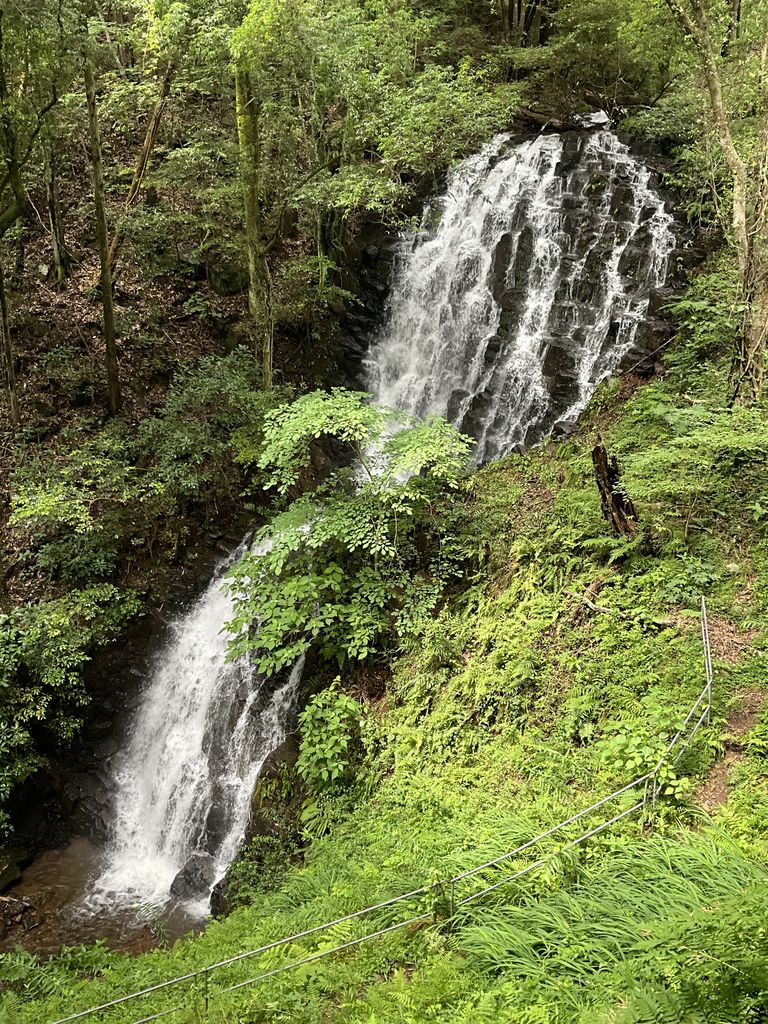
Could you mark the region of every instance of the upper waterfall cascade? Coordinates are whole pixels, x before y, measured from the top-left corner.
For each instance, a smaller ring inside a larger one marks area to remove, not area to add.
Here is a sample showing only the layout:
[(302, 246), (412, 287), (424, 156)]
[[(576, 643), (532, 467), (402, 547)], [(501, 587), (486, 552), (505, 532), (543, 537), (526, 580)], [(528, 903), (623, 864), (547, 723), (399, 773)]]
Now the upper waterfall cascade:
[(637, 342), (652, 290), (663, 285), (674, 244), (671, 215), (651, 185), (652, 174), (611, 131), (547, 134), (513, 146), (508, 136), (499, 136), (451, 172), (445, 196), (425, 214), (421, 229), (405, 241), (397, 266), (384, 325), (371, 348), (367, 363), (367, 386), (379, 403), (417, 415), (440, 414), (477, 439), (477, 462), (485, 462), (573, 427), (598, 383), (612, 373)]
[[(438, 211), (428, 210), (421, 230), (405, 242), (393, 284), (387, 318), (368, 355), (369, 386), (377, 401), (416, 415), (442, 414), (476, 437), (479, 462), (534, 443), (575, 423), (597, 383), (613, 371), (637, 341), (652, 290), (663, 284), (674, 240), (664, 202), (651, 188), (651, 174), (611, 132), (598, 131), (544, 136), (514, 145), (503, 135), (454, 169)], [(114, 764), (115, 814), (101, 873), (85, 903), (95, 909), (114, 902), (192, 900), (204, 911), (209, 893), (234, 856), (247, 826), (253, 787), (267, 757), (286, 738), (299, 687), (301, 664), (276, 685), (257, 678), (244, 660), (227, 662), (225, 622), (233, 616), (232, 600), (222, 588), (223, 562), (198, 600), (172, 623), (170, 635), (156, 658), (123, 748)]]

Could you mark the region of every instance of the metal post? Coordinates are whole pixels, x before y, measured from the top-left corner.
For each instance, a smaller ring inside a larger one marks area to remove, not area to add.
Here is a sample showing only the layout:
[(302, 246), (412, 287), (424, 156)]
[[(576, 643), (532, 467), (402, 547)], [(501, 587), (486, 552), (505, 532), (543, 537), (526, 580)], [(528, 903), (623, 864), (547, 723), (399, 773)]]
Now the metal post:
[(701, 629), (705, 666), (707, 690), (707, 724), (711, 724), (713, 674), (711, 656), (711, 650), (709, 634), (706, 601), (702, 594), (701, 601)]
[(648, 786), (650, 780), (646, 779), (643, 789), (642, 814), (641, 815), (641, 834), (644, 831), (647, 819)]
[(209, 1014), (209, 971), (205, 969), (204, 976), (204, 1011), (205, 1019), (208, 1020)]

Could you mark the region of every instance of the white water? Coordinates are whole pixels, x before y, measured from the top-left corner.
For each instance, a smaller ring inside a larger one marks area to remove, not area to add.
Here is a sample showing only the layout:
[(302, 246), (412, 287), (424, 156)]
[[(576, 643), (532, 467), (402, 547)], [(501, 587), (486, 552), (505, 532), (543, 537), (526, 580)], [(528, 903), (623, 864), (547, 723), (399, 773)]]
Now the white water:
[[(394, 285), (387, 322), (370, 355), (370, 386), (379, 402), (419, 415), (435, 412), (476, 433), (479, 459), (484, 461), (576, 421), (598, 381), (612, 372), (632, 343), (651, 288), (663, 283), (673, 240), (663, 202), (649, 187), (650, 174), (611, 133), (599, 132), (577, 136), (566, 154), (562, 137), (544, 136), (509, 149), (506, 138), (498, 138), (453, 171), (436, 230), (425, 229), (407, 242)], [(137, 902), (167, 904), (176, 875), (193, 859), (200, 871), (190, 894), (175, 896), (203, 914), (213, 883), (223, 876), (246, 830), (253, 787), (266, 758), (285, 739), (294, 710), (302, 665), (277, 687), (256, 678), (244, 660), (227, 664), (224, 623), (233, 616), (232, 601), (221, 589), (224, 562), (205, 591), (187, 612), (178, 616), (150, 674), (124, 748), (115, 766), (115, 816), (102, 870), (84, 904), (92, 910)], [(605, 178), (604, 187), (589, 191), (596, 174)], [(623, 266), (623, 257), (636, 248), (632, 265)]]
[(632, 345), (652, 289), (663, 284), (674, 239), (663, 199), (650, 188), (650, 173), (611, 132), (603, 131), (566, 136), (544, 135), (510, 148), (508, 136), (500, 136), (452, 171), (445, 196), (438, 204), (439, 223), (434, 229), (435, 210), (427, 210), (421, 230), (404, 242), (383, 328), (369, 355), (367, 386), (379, 403), (417, 415), (440, 414), (477, 438), (477, 461), (486, 461), (573, 426), (598, 383), (613, 372)]
[(114, 820), (103, 867), (84, 904), (89, 909), (142, 902), (165, 905), (178, 872), (195, 856), (200, 873), (185, 896), (193, 909), (204, 914), (212, 885), (222, 877), (235, 855), (247, 825), (253, 788), (265, 760), (287, 736), (304, 662), (298, 662), (286, 681), (265, 681), (255, 676), (245, 659), (226, 662), (226, 635), (222, 625), (233, 616), (233, 602), (222, 588), (222, 575), (230, 562), (224, 561), (199, 599), (172, 623), (171, 634), (155, 661), (125, 744), (114, 770), (115, 794)]

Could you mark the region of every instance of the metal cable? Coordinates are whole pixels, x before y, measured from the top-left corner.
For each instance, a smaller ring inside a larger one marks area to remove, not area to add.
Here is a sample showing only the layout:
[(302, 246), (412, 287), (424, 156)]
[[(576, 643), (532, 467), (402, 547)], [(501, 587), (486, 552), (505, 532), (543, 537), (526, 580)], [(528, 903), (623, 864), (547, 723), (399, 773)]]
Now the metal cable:
[(447, 881), (455, 883), (511, 858), (572, 823), (583, 817), (587, 814), (651, 778), (654, 772), (648, 772), (638, 778), (567, 819), (563, 821), (513, 850), (483, 864), (462, 873)]
[[(646, 805), (648, 780), (654, 779), (653, 794), (655, 800), (657, 775), (668, 755), (678, 742), (704, 698), (708, 698), (707, 705), (673, 763), (677, 764), (703, 722), (711, 713), (713, 675), (705, 599), (702, 595), (701, 608), (702, 637), (705, 653), (706, 684), (655, 768), (509, 852), (450, 878), (412, 890), (349, 914), (196, 970), (58, 1020), (52, 1024), (67, 1024), (127, 1002), (211, 973), (216, 970), (312, 935), (445, 886), (451, 886), (514, 857), (621, 795), (644, 783), (646, 791), (643, 800), (566, 844), (564, 850), (575, 846)], [(275, 969), (215, 993), (221, 995), (249, 985), (404, 927), (429, 919), (432, 914), (423, 914)], [(462, 906), (543, 865), (547, 861), (540, 859), (518, 872), (457, 903)], [(182, 1009), (178, 1006), (141, 1019), (132, 1024), (147, 1024)]]
[(274, 941), (258, 948), (214, 963), (198, 970), (146, 988), (136, 992), (53, 1022), (53, 1024), (65, 1024), (126, 1002), (196, 978), (213, 971), (309, 936), (316, 933), (398, 903), (410, 898), (427, 893), (434, 886), (423, 886), (419, 888), (362, 909), (339, 918)]
[[(546, 859), (540, 859), (517, 872), (472, 895), (458, 902), (456, 906), (463, 906), (488, 893), (528, 873), (533, 870), (546, 864)], [(625, 817), (633, 813), (644, 806), (645, 801), (641, 800), (632, 807), (618, 814), (612, 818), (566, 844), (562, 849), (567, 849), (578, 845), (582, 842)]]
[(140, 1019), (140, 1020), (132, 1022), (132, 1024), (148, 1024), (151, 1022), (167, 1016), (180, 1010), (180, 1005), (172, 1008)]
[[(360, 945), (371, 940), (410, 926), (414, 924), (426, 922), (432, 918), (432, 913), (424, 913), (330, 948), (262, 973), (251, 978), (212, 993), (211, 996), (217, 997), (230, 993), (334, 954)], [(546, 864), (546, 859), (540, 859), (518, 872), (458, 902), (456, 906), (463, 906), (488, 893)], [(640, 801), (631, 807), (611, 818), (566, 844), (564, 849), (576, 846), (613, 824), (643, 807), (645, 801)], [(132, 1023), (145, 1024), (182, 1008), (176, 1007), (161, 1013)]]
[(374, 932), (331, 948), (263, 973), (252, 978), (224, 989), (219, 990), (212, 994), (219, 996), (256, 983), (284, 972), (315, 961), (327, 956), (359, 945), (371, 939), (379, 937), (414, 924), (429, 920), (434, 916), (429, 912), (378, 930)]
[(702, 713), (690, 734), (683, 744), (672, 763), (673, 767), (677, 764), (694, 738), (700, 727), (707, 718), (710, 712), (709, 706)]
[(253, 950), (222, 960), (193, 972), (150, 986), (136, 992), (57, 1020), (52, 1024), (65, 1024), (130, 1001), (194, 979), (210, 972), (269, 951), (280, 946), (302, 939), (335, 926), (426, 893), (438, 886), (453, 884), (515, 856), (606, 803), (650, 778), (653, 773), (647, 773), (598, 801), (569, 818), (505, 854), (451, 878), (439, 881), (430, 886), (423, 886), (341, 917), (272, 942)]

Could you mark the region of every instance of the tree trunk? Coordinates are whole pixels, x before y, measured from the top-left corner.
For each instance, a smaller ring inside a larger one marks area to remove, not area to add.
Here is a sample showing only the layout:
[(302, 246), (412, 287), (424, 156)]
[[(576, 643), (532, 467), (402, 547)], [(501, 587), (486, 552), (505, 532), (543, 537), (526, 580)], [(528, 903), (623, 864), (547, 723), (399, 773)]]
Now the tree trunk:
[(100, 279), (106, 356), (105, 360), (108, 386), (110, 414), (116, 415), (122, 406), (122, 398), (120, 389), (114, 319), (113, 291), (109, 257), (109, 241), (105, 202), (104, 176), (96, 100), (96, 86), (94, 72), (89, 52), (84, 47), (83, 56), (84, 79), (88, 111), (96, 227), (101, 269)]
[(3, 368), (8, 396), (11, 420), (14, 427), (18, 428), (20, 424), (20, 415), (16, 383), (14, 360), (14, 355), (10, 333), (10, 327), (3, 269), (0, 263), (0, 314), (2, 341)]
[(499, 7), (501, 22), (501, 33), (504, 41), (508, 40), (510, 33), (510, 4), (516, 2), (516, 0), (499, 0)]
[(729, 12), (729, 20), (725, 38), (721, 50), (721, 57), (728, 57), (733, 41), (738, 40), (741, 16), (741, 0), (731, 0)]
[(541, 44), (542, 38), (542, 19), (541, 4), (540, 0), (536, 0), (527, 7), (525, 18), (525, 35), (528, 47), (537, 47)]
[(6, 169), (8, 182), (14, 199), (0, 214), (0, 238), (6, 233), (26, 211), (28, 203), (21, 170), (18, 142), (11, 112), (12, 104), (6, 76), (3, 25), (3, 9), (0, 5), (0, 132), (2, 136), (2, 148)]
[(509, 0), (509, 42), (514, 46), (521, 46), (523, 42), (524, 18), (524, 0)]
[[(139, 194), (142, 183), (145, 178), (151, 155), (155, 145), (161, 119), (170, 91), (175, 72), (175, 64), (171, 64), (163, 79), (160, 94), (150, 116), (147, 126), (143, 143), (138, 156), (129, 190), (123, 205), (123, 211), (125, 215), (134, 204)], [(122, 229), (117, 225), (109, 250), (110, 273), (114, 274), (117, 256), (123, 237)]]
[(603, 515), (610, 524), (616, 536), (635, 537), (637, 530), (637, 515), (632, 501), (619, 487), (621, 473), (615, 456), (609, 456), (599, 436), (598, 441), (593, 450), (592, 456), (596, 481), (600, 495)]
[[(746, 406), (756, 403), (762, 396), (764, 383), (766, 352), (766, 340), (768, 336), (768, 276), (766, 272), (767, 264), (762, 261), (764, 266), (755, 268), (755, 272), (745, 284), (744, 303), (746, 311), (742, 330), (738, 336), (731, 371), (731, 399), (734, 404)], [(752, 253), (752, 263), (757, 260), (756, 254)]]
[(706, 10), (701, 0), (667, 0), (667, 4), (685, 33), (691, 38), (698, 52), (700, 67), (707, 84), (715, 130), (732, 178), (732, 226), (745, 309), (743, 329), (738, 337), (732, 364), (732, 400), (737, 404), (748, 405), (761, 397), (764, 376), (767, 286), (763, 280), (764, 268), (768, 267), (762, 251), (768, 248), (764, 240), (768, 191), (766, 176), (768, 141), (765, 129), (762, 134), (756, 188), (748, 166), (737, 150), (731, 128), (731, 119), (724, 99), (718, 61), (720, 49), (714, 46)]
[(46, 141), (43, 146), (44, 152), (44, 167), (46, 184), (47, 204), (52, 243), (52, 249), (55, 275), (58, 288), (63, 289), (71, 272), (71, 263), (69, 253), (66, 246), (63, 223), (61, 215), (56, 167), (56, 153), (55, 142), (50, 144)]
[(254, 348), (258, 356), (260, 350), (262, 365), (262, 386), (266, 391), (272, 388), (273, 328), (271, 304), (271, 277), (263, 240), (259, 194), (259, 150), (256, 102), (252, 94), (249, 76), (245, 71), (237, 70), (235, 75), (237, 128), (240, 153), (245, 228), (249, 278), (248, 299), (254, 330)]
[(761, 53), (760, 78), (763, 105), (762, 126), (758, 142), (755, 165), (750, 170), (749, 245), (743, 278), (743, 304), (745, 311), (742, 329), (737, 338), (731, 370), (731, 401), (737, 405), (750, 405), (761, 400), (764, 388), (766, 353), (766, 339), (768, 335), (768, 72), (765, 65), (766, 49), (768, 45), (768, 26), (766, 26)]
[(23, 287), (25, 274), (26, 264), (25, 232), (27, 227), (27, 211), (25, 210), (19, 218), (15, 227), (15, 257), (13, 270), (10, 282), (12, 290), (20, 291)]

